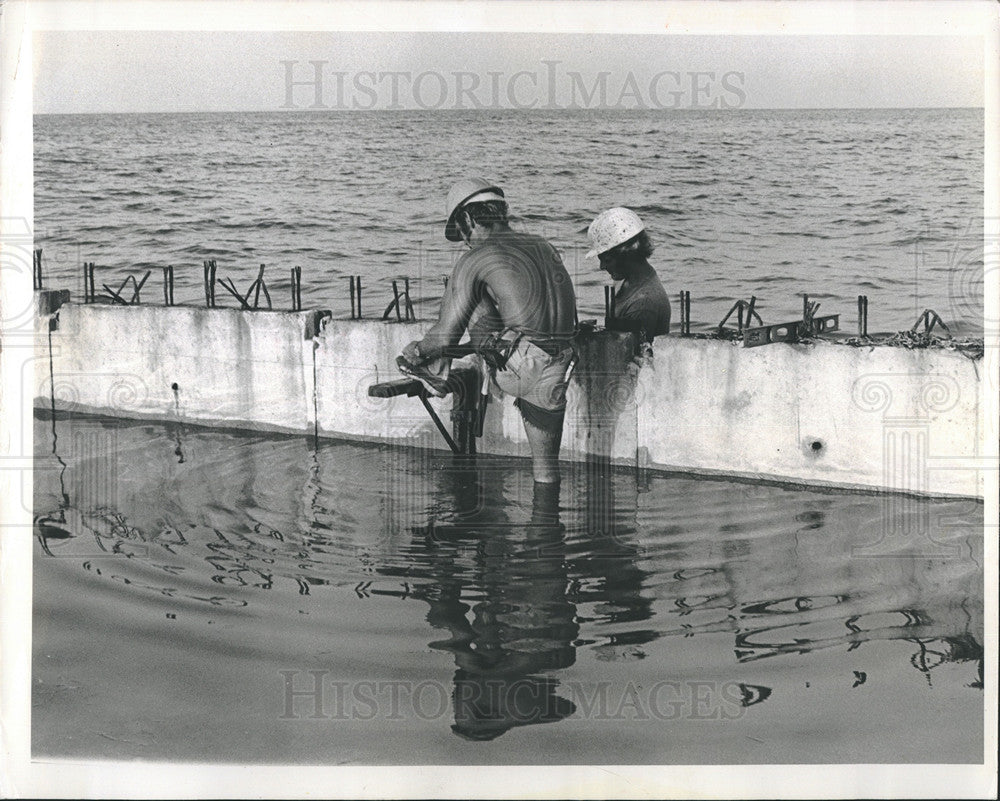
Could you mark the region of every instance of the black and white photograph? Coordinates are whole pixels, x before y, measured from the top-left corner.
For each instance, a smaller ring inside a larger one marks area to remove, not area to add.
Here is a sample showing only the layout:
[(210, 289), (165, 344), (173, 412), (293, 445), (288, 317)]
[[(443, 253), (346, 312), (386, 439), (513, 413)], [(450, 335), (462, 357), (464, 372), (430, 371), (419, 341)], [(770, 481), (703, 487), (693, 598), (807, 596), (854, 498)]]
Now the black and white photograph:
[(1000, 329), (1000, 168), (997, 157), (1000, 27), (994, 2), (809, 2), (62, 2), (3, 3), (0, 225), (0, 456), (0, 667), (4, 797), (630, 798), (995, 797), (997, 788), (998, 333)]

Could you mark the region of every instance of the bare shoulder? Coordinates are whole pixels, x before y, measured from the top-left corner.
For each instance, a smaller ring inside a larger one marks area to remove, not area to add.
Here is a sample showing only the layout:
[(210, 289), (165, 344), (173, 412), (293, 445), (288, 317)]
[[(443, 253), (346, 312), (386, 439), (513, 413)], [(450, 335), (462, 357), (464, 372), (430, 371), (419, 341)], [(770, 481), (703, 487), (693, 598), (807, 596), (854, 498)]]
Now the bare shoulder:
[(526, 233), (519, 233), (521, 247), (526, 250), (539, 254), (545, 259), (561, 264), (562, 260), (561, 256), (557, 248), (548, 240), (542, 236), (536, 234)]

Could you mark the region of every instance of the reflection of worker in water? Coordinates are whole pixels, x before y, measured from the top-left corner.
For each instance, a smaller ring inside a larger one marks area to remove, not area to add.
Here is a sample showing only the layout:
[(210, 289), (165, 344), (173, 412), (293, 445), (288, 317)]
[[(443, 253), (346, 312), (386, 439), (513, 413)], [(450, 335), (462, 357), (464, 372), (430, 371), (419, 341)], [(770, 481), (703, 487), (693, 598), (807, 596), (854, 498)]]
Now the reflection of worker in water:
[[(553, 677), (536, 674), (568, 667), (575, 662), (575, 607), (566, 597), (567, 583), (564, 532), (559, 522), (559, 485), (535, 483), (531, 522), (525, 526), (509, 522), (502, 497), (483, 497), (498, 484), (494, 476), (486, 476), (482, 487), (465, 486), (462, 493), (478, 508), (459, 523), (433, 527), (434, 550), (458, 544), (474, 548), (473, 566), (465, 572), (455, 568), (463, 561), (453, 552), (429, 565), (437, 580), (430, 586), (419, 587), (415, 593), (429, 603), (428, 623), (451, 633), (449, 639), (432, 642), (431, 647), (454, 653), (457, 669), (454, 675), (453, 701), (455, 721), (452, 731), (470, 740), (490, 740), (513, 727), (558, 721), (575, 711), (575, 704), (555, 693), (560, 683)], [(470, 606), (462, 600), (463, 594), (480, 598)]]
[(586, 257), (598, 256), (601, 269), (607, 271), (613, 280), (622, 282), (614, 297), (614, 316), (607, 321), (607, 329), (637, 332), (647, 343), (657, 336), (669, 333), (671, 316), (669, 299), (656, 272), (648, 260), (653, 251), (653, 246), (641, 220), (636, 213), (626, 208), (616, 207), (601, 213), (590, 225), (588, 232), (593, 248)]
[(599, 658), (630, 658), (641, 644), (658, 636), (652, 630), (636, 628), (636, 622), (651, 618), (651, 600), (642, 597), (643, 572), (635, 565), (634, 528), (615, 523), (615, 505), (609, 463), (581, 472), (588, 500), (573, 549), (567, 548), (566, 533), (560, 521), (558, 487), (542, 483), (534, 483), (530, 523), (517, 524), (509, 516), (510, 502), (504, 495), (504, 482), (517, 474), (490, 472), (488, 460), (441, 472), (444, 507), (455, 510), (452, 519), (415, 531), (426, 539), (413, 548), (405, 573), (412, 587), (411, 595), (428, 603), (427, 620), (434, 628), (448, 632), (447, 638), (430, 642), (432, 648), (453, 654), (456, 665), (453, 690), (454, 732), (469, 740), (491, 740), (513, 727), (559, 721), (576, 711), (571, 692), (552, 674), (575, 664), (579, 632), (577, 603), (587, 603), (589, 619), (605, 628), (604, 638), (592, 643)]
[(559, 494), (556, 485), (535, 484), (531, 522), (524, 529), (524, 537), (483, 541), (486, 552), (481, 555), (482, 585), (488, 594), (472, 607), (471, 631), (475, 632), (474, 647), (456, 650), (453, 700), (455, 719), (453, 732), (470, 740), (490, 740), (512, 727), (558, 721), (575, 712), (575, 704), (555, 693), (560, 683), (554, 677), (535, 674), (567, 668), (575, 663), (574, 641), (579, 631), (575, 619), (576, 607), (565, 597), (567, 584), (564, 531), (559, 522)]

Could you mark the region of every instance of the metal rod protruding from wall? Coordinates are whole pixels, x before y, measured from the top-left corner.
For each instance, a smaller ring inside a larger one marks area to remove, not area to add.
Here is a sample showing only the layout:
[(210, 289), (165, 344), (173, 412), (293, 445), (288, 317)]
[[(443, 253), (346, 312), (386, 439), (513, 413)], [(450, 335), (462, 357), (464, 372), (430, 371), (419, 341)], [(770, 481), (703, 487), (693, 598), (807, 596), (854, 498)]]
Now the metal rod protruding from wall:
[(681, 290), (680, 295), (681, 331), (681, 336), (688, 336), (691, 332), (690, 307), (690, 291)]
[(216, 273), (217, 268), (216, 260), (212, 259), (203, 261), (206, 304), (208, 308), (216, 308), (215, 295)]
[(297, 266), (291, 268), (291, 284), (292, 310), (297, 311), (301, 310), (301, 267)]
[(94, 276), (95, 262), (83, 262), (84, 274), (84, 303), (93, 303), (96, 298), (95, 280)]
[(263, 281), (263, 276), (265, 268), (265, 264), (261, 264), (259, 270), (257, 278), (255, 282), (254, 309), (258, 308), (261, 288)]
[(174, 269), (171, 264), (162, 268), (163, 272), (164, 282), (163, 293), (164, 291), (164, 304), (167, 306), (174, 306)]
[(406, 304), (406, 319), (411, 321), (416, 319), (414, 310), (410, 295), (410, 282), (408, 277), (404, 277), (404, 292)]
[(394, 304), (397, 321), (402, 321), (402, 314), (400, 308), (400, 298), (397, 280), (391, 280), (394, 298)]
[(361, 319), (362, 315), (361, 299), (362, 289), (360, 275), (351, 275), (350, 280), (351, 312), (351, 319)]

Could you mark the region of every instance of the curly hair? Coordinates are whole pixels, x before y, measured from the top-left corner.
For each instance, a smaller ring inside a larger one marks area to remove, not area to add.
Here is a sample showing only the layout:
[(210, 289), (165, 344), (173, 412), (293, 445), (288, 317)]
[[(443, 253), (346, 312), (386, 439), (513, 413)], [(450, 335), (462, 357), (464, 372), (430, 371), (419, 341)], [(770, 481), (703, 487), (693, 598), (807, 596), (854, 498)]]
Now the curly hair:
[(600, 258), (620, 258), (630, 261), (647, 260), (655, 248), (645, 229), (630, 239), (600, 254)]
[(462, 207), (461, 211), (466, 213), (457, 215), (456, 221), (463, 236), (466, 237), (471, 233), (468, 222), (470, 218), (477, 227), (491, 228), (508, 225), (508, 206), (506, 202), (501, 200), (490, 200), (482, 202), (471, 203)]

